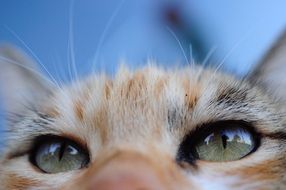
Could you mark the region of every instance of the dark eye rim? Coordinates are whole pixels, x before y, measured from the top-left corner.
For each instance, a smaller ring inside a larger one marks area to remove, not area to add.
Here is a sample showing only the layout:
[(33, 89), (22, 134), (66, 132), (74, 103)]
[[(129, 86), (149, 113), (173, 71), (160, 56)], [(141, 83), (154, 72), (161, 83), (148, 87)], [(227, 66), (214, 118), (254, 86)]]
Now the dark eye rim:
[[(221, 120), (223, 121), (218, 121), (206, 123), (201, 125), (195, 129), (195, 130), (186, 135), (180, 144), (178, 150), (177, 157), (176, 159), (178, 163), (186, 162), (190, 164), (195, 164), (196, 160), (201, 160), (198, 156), (195, 150), (195, 146), (197, 145), (198, 141), (205, 137), (215, 130), (230, 127), (234, 125), (238, 126), (248, 131), (252, 135), (254, 142), (254, 148), (247, 154), (239, 159), (237, 160), (240, 160), (250, 155), (256, 151), (257, 151), (261, 144), (261, 140), (262, 136), (256, 129), (252, 123), (241, 120)], [(232, 161), (223, 161), (226, 162), (234, 162)], [(213, 161), (206, 161), (208, 162), (212, 162)]]
[(41, 135), (43, 136), (39, 136), (34, 139), (32, 148), (31, 149), (28, 154), (29, 154), (29, 161), (38, 169), (42, 172), (48, 174), (50, 174), (49, 173), (41, 169), (41, 167), (39, 167), (35, 159), (36, 159), (36, 156), (37, 152), (41, 146), (48, 142), (52, 142), (51, 141), (55, 142), (59, 142), (71, 145), (72, 146), (77, 149), (80, 153), (84, 154), (88, 157), (87, 158), (85, 165), (87, 167), (90, 162), (90, 153), (86, 145), (84, 145), (81, 143), (75, 141), (70, 138), (61, 136), (53, 135)]

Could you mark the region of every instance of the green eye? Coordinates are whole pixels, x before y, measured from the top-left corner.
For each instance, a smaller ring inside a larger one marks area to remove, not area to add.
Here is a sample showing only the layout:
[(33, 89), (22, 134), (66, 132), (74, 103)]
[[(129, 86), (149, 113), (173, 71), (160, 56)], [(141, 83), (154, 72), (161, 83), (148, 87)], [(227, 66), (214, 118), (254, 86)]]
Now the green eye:
[(229, 127), (227, 128), (223, 128), (219, 130), (211, 132), (208, 136), (198, 142), (198, 143), (195, 147), (195, 151), (198, 158), (203, 160), (210, 161), (230, 161), (237, 160), (245, 156), (253, 150), (255, 146), (255, 142), (250, 132), (243, 128), (237, 127)]
[(180, 150), (182, 155), (181, 158), (188, 161), (197, 159), (201, 160), (217, 162), (230, 161), (238, 160), (246, 156), (251, 153), (257, 148), (258, 144), (258, 139), (256, 133), (250, 129), (247, 128), (246, 124), (241, 122), (235, 121), (228, 121), (224, 122), (218, 122), (214, 124), (210, 125), (194, 134), (190, 136), (188, 136), (182, 144)]
[(54, 173), (65, 172), (80, 169), (84, 167), (88, 164), (89, 160), (89, 156), (85, 150), (75, 143), (69, 140), (63, 138), (51, 137), (45, 137), (37, 141), (37, 145), (33, 152), (31, 156), (31, 160), (38, 168), (47, 173)]

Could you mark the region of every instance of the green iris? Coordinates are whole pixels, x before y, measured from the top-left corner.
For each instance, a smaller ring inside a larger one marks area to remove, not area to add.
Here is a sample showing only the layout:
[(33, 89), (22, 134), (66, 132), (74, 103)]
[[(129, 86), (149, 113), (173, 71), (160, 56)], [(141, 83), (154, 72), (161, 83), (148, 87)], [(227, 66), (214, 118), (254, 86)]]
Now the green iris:
[(36, 165), (43, 171), (47, 173), (53, 173), (66, 172), (72, 170), (80, 169), (87, 165), (89, 159), (88, 155), (79, 146), (74, 143), (64, 139), (55, 139), (47, 139), (39, 144), (36, 150), (33, 158)]
[(249, 131), (244, 128), (233, 125), (235, 126), (220, 128), (215, 130), (210, 133), (204, 138), (202, 140), (198, 141), (195, 147), (195, 151), (199, 159), (209, 161), (232, 161), (237, 160), (247, 155), (254, 149), (255, 145), (255, 141), (253, 135)]

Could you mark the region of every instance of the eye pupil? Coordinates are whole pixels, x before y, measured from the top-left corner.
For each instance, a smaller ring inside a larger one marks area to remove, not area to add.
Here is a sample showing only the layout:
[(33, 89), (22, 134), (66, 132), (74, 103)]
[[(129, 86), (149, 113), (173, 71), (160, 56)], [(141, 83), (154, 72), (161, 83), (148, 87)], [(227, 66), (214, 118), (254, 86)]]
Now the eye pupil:
[(227, 143), (228, 138), (229, 139), (226, 135), (222, 135), (222, 144), (224, 149), (226, 149)]
[(66, 147), (65, 144), (66, 143), (61, 143), (59, 153), (59, 161), (61, 161), (65, 152)]

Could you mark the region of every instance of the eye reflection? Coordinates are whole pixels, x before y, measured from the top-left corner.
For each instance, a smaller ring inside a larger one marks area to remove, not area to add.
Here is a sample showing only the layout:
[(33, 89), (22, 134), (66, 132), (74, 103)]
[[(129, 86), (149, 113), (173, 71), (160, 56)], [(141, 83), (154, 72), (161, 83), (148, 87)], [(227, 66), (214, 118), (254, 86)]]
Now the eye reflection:
[(213, 142), (217, 136), (218, 135), (221, 137), (222, 143), (224, 147), (225, 148), (226, 148), (226, 144), (231, 142), (235, 142), (247, 145), (252, 146), (252, 139), (249, 133), (244, 129), (240, 128), (240, 129), (233, 130), (227, 129), (220, 131), (220, 134), (211, 133), (209, 136), (207, 136), (204, 140), (205, 145), (207, 145)]
[(46, 155), (53, 156), (57, 155), (59, 153), (61, 146), (61, 144), (59, 143), (56, 143), (52, 144), (46, 144), (45, 146), (41, 147), (41, 149)]
[(252, 134), (247, 130), (245, 128), (233, 126), (234, 127), (225, 127), (217, 129), (213, 131), (203, 139), (199, 141), (195, 148), (197, 156), (200, 159), (208, 161), (231, 161), (239, 159), (245, 156), (253, 150), (255, 146), (255, 141)]
[(66, 147), (66, 151), (71, 155), (75, 155), (78, 154), (78, 150), (73, 147), (69, 145), (69, 146)]

